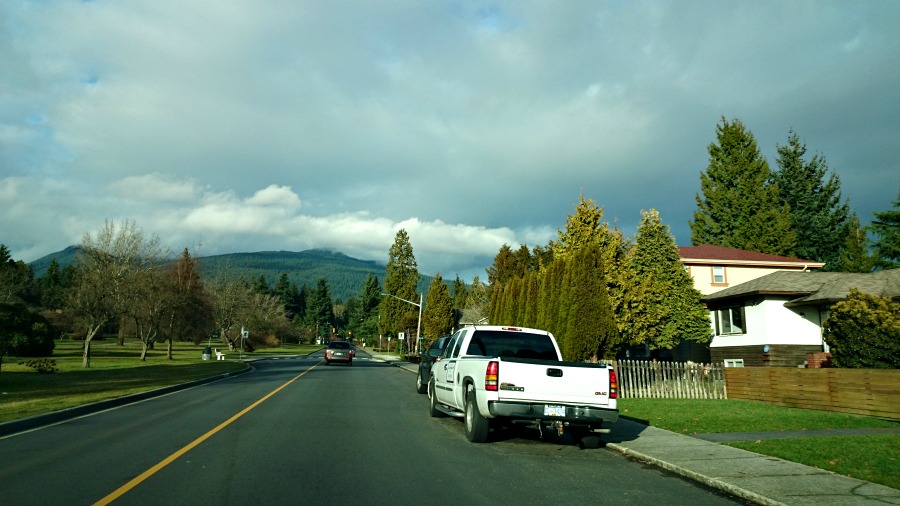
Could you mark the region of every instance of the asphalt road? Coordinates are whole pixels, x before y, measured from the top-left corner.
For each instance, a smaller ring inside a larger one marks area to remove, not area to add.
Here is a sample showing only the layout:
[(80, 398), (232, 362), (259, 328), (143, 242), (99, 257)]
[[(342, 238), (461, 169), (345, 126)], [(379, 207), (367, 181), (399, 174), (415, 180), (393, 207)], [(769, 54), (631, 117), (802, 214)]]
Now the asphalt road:
[(582, 450), (566, 437), (540, 440), (536, 431), (500, 432), (486, 445), (466, 442), (461, 421), (453, 418), (429, 419), (425, 395), (415, 394), (413, 374), (368, 358), (363, 351), (351, 367), (321, 364), (321, 355), (255, 362), (253, 372), (33, 431), (0, 439), (0, 504), (191, 504), (267, 505), (272, 504), (634, 504), (741, 504), (735, 499), (607, 449)]

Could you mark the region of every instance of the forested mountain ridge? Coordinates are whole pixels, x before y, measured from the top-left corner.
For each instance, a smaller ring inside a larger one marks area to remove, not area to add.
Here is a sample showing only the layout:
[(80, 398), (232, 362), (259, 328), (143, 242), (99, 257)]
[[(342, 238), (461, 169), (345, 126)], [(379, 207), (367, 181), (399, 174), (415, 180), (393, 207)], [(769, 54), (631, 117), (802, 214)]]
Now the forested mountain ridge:
[[(329, 285), (333, 299), (342, 301), (358, 294), (363, 287), (366, 277), (371, 274), (377, 277), (380, 283), (384, 280), (386, 265), (373, 261), (357, 259), (335, 251), (320, 249), (312, 249), (299, 252), (281, 251), (271, 251), (236, 253), (199, 257), (201, 279), (208, 280), (216, 278), (220, 273), (234, 278), (242, 276), (249, 282), (255, 282), (262, 275), (272, 287), (283, 273), (286, 273), (290, 282), (300, 287), (305, 286), (314, 287), (318, 279), (325, 278)], [(46, 256), (29, 263), (35, 277), (40, 278), (45, 274), (54, 257), (62, 268), (75, 261), (79, 246), (70, 246), (63, 250)], [(425, 294), (433, 277), (420, 274), (419, 291)]]

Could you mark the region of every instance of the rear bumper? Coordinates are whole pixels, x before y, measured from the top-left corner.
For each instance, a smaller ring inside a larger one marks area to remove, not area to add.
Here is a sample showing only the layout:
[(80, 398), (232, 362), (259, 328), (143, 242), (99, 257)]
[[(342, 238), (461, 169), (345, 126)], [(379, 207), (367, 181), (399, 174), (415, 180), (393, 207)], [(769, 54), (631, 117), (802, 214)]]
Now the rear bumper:
[(495, 417), (506, 417), (515, 419), (544, 420), (557, 420), (574, 423), (596, 425), (603, 423), (612, 423), (618, 420), (619, 415), (617, 409), (611, 409), (592, 406), (565, 406), (565, 416), (551, 416), (545, 415), (545, 403), (527, 403), (492, 401), (488, 403), (490, 413)]

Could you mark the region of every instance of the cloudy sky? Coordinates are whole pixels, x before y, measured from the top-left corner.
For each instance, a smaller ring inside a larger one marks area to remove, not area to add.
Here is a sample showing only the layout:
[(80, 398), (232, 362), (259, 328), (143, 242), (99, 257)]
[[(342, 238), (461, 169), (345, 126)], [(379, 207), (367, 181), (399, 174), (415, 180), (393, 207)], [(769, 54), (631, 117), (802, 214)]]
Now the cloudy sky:
[(77, 243), (108, 221), (131, 220), (177, 252), (187, 246), (201, 256), (242, 251), (333, 249), (358, 258), (384, 261), (398, 229), (407, 229), (421, 273), (483, 278), (501, 244), (543, 245), (557, 234), (582, 193), (605, 209), (605, 217), (633, 236), (643, 210), (656, 208), (680, 245), (690, 245), (689, 222), (718, 121), (737, 117), (751, 130), (773, 168), (777, 144), (785, 144), (791, 129), (840, 176), (844, 196), (865, 223), (896, 200), (900, 171), (900, 1), (665, 1), (237, 0), (107, 1), (3, 0), (0, 9), (0, 239), (18, 260), (30, 261)]

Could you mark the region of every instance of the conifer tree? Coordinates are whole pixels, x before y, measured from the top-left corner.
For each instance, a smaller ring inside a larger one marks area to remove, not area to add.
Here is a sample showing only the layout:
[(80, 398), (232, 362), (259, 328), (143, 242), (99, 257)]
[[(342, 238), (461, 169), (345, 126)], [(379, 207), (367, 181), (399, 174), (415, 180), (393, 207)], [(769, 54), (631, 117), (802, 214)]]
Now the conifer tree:
[(379, 332), (386, 335), (395, 335), (399, 332), (405, 332), (409, 321), (418, 319), (418, 308), (404, 301), (415, 301), (419, 299), (416, 289), (419, 278), (416, 261), (408, 235), (405, 229), (400, 229), (395, 236), (395, 240), (390, 249), (384, 284), (384, 291), (389, 295), (382, 298), (379, 311)]
[(877, 260), (870, 252), (870, 241), (867, 236), (867, 228), (860, 225), (859, 219), (855, 214), (851, 214), (849, 231), (842, 249), (836, 270), (843, 272), (866, 273), (872, 272), (876, 268)]
[(695, 196), (698, 207), (690, 224), (693, 245), (711, 244), (778, 255), (793, 255), (796, 244), (796, 238), (791, 226), (789, 207), (780, 199), (777, 186), (770, 183), (770, 168), (762, 155), (751, 132), (737, 119), (729, 123), (723, 116), (722, 123), (716, 126), (717, 142), (708, 145), (709, 163), (705, 172), (701, 174), (701, 194)]
[(900, 189), (898, 189), (898, 194), (897, 199), (893, 203), (893, 209), (881, 212), (877, 212), (873, 213), (876, 219), (871, 223), (871, 228), (877, 237), (874, 244), (875, 253), (880, 267), (884, 269), (890, 269), (900, 267)]
[(798, 257), (826, 263), (825, 270), (837, 270), (841, 251), (849, 231), (851, 214), (849, 204), (841, 199), (840, 181), (836, 173), (829, 170), (824, 156), (816, 154), (808, 162), (804, 159), (807, 149), (795, 132), (790, 131), (787, 145), (777, 147), (778, 155), (777, 162), (779, 169), (772, 173), (771, 182), (778, 187), (780, 198), (790, 207), (791, 227), (796, 234), (797, 244), (793, 254)]
[(452, 331), (454, 325), (453, 310), (453, 301), (450, 295), (449, 290), (440, 273), (437, 273), (430, 284), (426, 299), (422, 317), (423, 335), (429, 338), (435, 339), (448, 334)]
[(605, 276), (600, 244), (595, 243), (584, 246), (573, 252), (567, 271), (566, 284), (568, 291), (566, 295), (568, 309), (566, 321), (564, 359), (572, 361), (596, 361), (602, 358), (613, 358), (620, 343), (619, 334), (605, 284)]
[(711, 327), (708, 313), (701, 300), (702, 294), (693, 287), (693, 279), (684, 269), (675, 241), (668, 226), (662, 224), (657, 210), (642, 211), (642, 220), (637, 232), (636, 243), (630, 259), (637, 277), (646, 281), (643, 311), (633, 321), (636, 334), (633, 344), (645, 343), (652, 349), (669, 349), (679, 344), (682, 339), (699, 342), (707, 342), (711, 336)]

